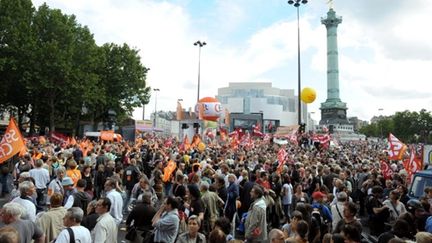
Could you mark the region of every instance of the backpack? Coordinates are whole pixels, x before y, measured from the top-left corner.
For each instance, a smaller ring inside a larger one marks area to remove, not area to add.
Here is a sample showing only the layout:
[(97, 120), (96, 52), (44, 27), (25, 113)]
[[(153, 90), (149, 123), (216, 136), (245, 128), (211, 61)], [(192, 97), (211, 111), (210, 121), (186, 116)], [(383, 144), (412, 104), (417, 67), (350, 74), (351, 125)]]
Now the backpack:
[(331, 222), (325, 217), (322, 208), (324, 206), (320, 205), (319, 208), (314, 208), (311, 214), (311, 216), (315, 218), (319, 226), (321, 235), (322, 236), (330, 231)]

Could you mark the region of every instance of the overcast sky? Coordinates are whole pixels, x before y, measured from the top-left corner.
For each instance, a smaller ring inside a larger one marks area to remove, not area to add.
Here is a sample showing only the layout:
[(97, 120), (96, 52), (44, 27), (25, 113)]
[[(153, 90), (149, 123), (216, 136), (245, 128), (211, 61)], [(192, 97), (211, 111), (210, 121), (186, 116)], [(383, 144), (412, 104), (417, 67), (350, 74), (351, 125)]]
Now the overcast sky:
[[(173, 0), (169, 1), (151, 0), (32, 0), (37, 7), (45, 1), (52, 8), (60, 8), (64, 13), (76, 15), (78, 22), (89, 27), (99, 45), (107, 42), (126, 43), (140, 50), (142, 63), (150, 69), (147, 82), (151, 87), (160, 89), (157, 102), (158, 110), (175, 110), (177, 98), (183, 99), (183, 107), (194, 106), (197, 90), (198, 48), (192, 44), (198, 40), (207, 42), (201, 53), (201, 96), (216, 96), (218, 87), (227, 87), (229, 82), (272, 82), (274, 87), (286, 89), (297, 89), (297, 33), (296, 10), (284, 0)], [(390, 115), (397, 111), (408, 110), (432, 109), (432, 33), (430, 25), (432, 21), (432, 5), (429, 0), (334, 0), (334, 11), (344, 19), (338, 29), (340, 87), (342, 100), (348, 104), (348, 116), (356, 116), (367, 121), (374, 115)], [(315, 88), (318, 96), (316, 101), (308, 107), (317, 121), (320, 117), (319, 106), (326, 98), (326, 28), (319, 22), (328, 10), (327, 0), (311, 0), (300, 8), (302, 86)], [(154, 95), (146, 108), (146, 118), (154, 111)], [(134, 118), (141, 119), (142, 108), (134, 111)]]

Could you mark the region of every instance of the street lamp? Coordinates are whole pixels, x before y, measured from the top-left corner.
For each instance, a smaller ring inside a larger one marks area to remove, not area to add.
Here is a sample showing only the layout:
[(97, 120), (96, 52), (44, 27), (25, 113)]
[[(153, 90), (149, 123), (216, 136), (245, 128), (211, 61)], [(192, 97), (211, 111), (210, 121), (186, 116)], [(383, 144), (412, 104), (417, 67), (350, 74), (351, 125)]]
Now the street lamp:
[(378, 122), (378, 123), (380, 127), (381, 139), (383, 139), (383, 118), (382, 113), (384, 109), (383, 108), (379, 108), (378, 110), (380, 114), (380, 116)]
[(206, 42), (202, 42), (198, 40), (198, 41), (195, 42), (194, 45), (199, 47), (198, 65), (198, 83), (197, 98), (197, 102), (199, 101), (200, 93), (200, 60), (201, 52), (201, 48), (206, 45)]
[[(142, 120), (145, 120), (145, 104), (143, 104), (143, 111)], [(147, 76), (147, 72), (151, 69), (149, 68), (145, 68), (145, 72)]]
[(155, 88), (153, 90), (155, 93), (155, 107), (154, 122), (154, 128), (156, 128), (156, 124), (157, 110), (157, 92), (161, 91), (159, 90), (161, 89)]
[(297, 42), (298, 51), (297, 49), (298, 63), (298, 125), (301, 125), (301, 76), (300, 69), (301, 71), (300, 58), (300, 35), (299, 16), (299, 7), (301, 4), (305, 4), (309, 1), (305, 0), (289, 0), (288, 3), (290, 5), (294, 6), (297, 10), (297, 21), (298, 37)]

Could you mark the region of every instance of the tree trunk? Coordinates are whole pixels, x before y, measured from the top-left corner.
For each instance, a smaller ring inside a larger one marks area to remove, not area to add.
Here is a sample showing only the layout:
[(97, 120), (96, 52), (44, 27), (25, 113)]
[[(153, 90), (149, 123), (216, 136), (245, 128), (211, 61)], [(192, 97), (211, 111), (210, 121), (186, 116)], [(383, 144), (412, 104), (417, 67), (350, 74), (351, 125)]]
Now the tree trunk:
[(54, 132), (55, 130), (55, 111), (54, 98), (52, 97), (50, 97), (49, 103), (50, 109), (49, 120), (49, 124), (50, 132)]
[(36, 106), (33, 104), (31, 104), (30, 122), (30, 126), (29, 135), (32, 135), (34, 133), (35, 127), (35, 120)]

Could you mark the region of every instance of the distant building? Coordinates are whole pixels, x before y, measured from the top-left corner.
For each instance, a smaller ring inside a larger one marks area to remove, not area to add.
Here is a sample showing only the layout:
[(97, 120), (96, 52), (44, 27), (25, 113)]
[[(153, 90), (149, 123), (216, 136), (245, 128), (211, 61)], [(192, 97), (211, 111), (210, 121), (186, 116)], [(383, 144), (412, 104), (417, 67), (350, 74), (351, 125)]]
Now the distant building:
[(377, 123), (382, 120), (390, 118), (389, 116), (385, 116), (382, 115), (378, 116), (373, 116), (371, 119), (371, 124), (373, 124)]
[[(245, 124), (251, 125), (256, 123), (255, 119), (263, 124), (264, 132), (268, 132), (267, 129), (271, 127), (294, 125), (298, 123), (297, 101), (297, 97), (292, 89), (281, 89), (273, 87), (271, 82), (231, 82), (228, 87), (219, 88), (216, 98), (221, 102), (222, 106), (228, 109), (232, 119), (232, 126), (236, 127)], [(307, 105), (302, 104), (302, 121), (308, 125), (307, 129), (313, 127), (311, 123), (312, 121), (309, 117), (307, 111)]]
[(197, 127), (200, 134), (203, 130), (203, 121), (198, 120), (195, 112), (191, 112), (183, 110), (183, 118), (180, 122), (176, 118), (176, 112), (170, 111), (157, 111), (156, 121), (155, 118), (155, 113), (152, 113), (150, 118), (153, 123), (153, 127), (155, 125), (154, 122), (156, 122), (156, 128), (162, 130), (162, 135), (167, 136), (171, 136), (179, 138), (183, 138), (187, 134), (190, 140), (196, 132)]
[(354, 132), (358, 132), (361, 128), (369, 124), (367, 123), (369, 122), (361, 120), (357, 117), (349, 117), (348, 120), (351, 125), (353, 125)]

